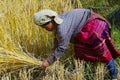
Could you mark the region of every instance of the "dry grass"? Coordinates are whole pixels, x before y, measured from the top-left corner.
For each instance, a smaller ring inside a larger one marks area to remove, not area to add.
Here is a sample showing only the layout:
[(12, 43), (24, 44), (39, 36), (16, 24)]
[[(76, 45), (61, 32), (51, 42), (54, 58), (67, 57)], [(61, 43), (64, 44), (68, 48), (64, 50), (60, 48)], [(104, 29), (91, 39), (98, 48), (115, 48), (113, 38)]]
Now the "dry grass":
[[(52, 65), (48, 67), (46, 71), (39, 70), (39, 66), (41, 63), (41, 61), (38, 61), (44, 59), (49, 55), (49, 54), (53, 45), (53, 38), (50, 36), (53, 36), (52, 33), (48, 33), (48, 32), (35, 25), (33, 21), (33, 14), (38, 11), (42, 9), (51, 9), (56, 11), (59, 13), (70, 10), (77, 7), (82, 7), (82, 6), (79, 0), (1, 0), (0, 3), (0, 76), (0, 80), (49, 80), (83, 80), (86, 74), (88, 74), (90, 78), (92, 74), (85, 73), (84, 70), (84, 62), (82, 62), (74, 60), (68, 60), (66, 59), (66, 63), (57, 62)], [(100, 66), (95, 68), (96, 72), (95, 73), (95, 80), (104, 80), (104, 76), (106, 69), (102, 63)], [(67, 51), (67, 53), (72, 52), (72, 49), (71, 49)], [(68, 56), (66, 53), (62, 58), (66, 58), (66, 54)], [(35, 57), (40, 58), (38, 59), (40, 60), (36, 59)], [(92, 77), (91, 80), (93, 80)]]

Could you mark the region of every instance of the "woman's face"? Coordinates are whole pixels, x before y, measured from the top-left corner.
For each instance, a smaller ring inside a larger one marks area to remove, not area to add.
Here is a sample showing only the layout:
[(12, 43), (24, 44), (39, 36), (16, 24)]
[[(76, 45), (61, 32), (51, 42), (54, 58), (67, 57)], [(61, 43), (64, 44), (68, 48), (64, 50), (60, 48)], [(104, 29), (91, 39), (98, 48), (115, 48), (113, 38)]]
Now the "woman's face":
[(46, 29), (48, 31), (53, 31), (55, 27), (54, 28), (54, 23), (52, 21), (47, 23), (43, 25), (42, 24), (42, 28)]

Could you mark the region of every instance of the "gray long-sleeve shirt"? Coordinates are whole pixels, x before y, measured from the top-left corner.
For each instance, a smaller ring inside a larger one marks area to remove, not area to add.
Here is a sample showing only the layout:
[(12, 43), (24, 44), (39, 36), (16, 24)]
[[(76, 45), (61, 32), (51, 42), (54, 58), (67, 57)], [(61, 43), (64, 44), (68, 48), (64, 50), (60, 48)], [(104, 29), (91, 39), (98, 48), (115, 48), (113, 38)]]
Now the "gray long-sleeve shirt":
[(57, 28), (56, 37), (58, 37), (54, 39), (54, 47), (53, 52), (48, 58), (49, 63), (52, 63), (56, 60), (54, 59), (59, 59), (61, 56), (65, 51), (68, 46), (68, 45), (72, 38), (74, 38), (74, 37), (82, 28), (82, 27), (89, 19), (92, 11), (89, 9), (74, 9), (72, 10), (59, 15), (59, 17), (63, 19), (63, 23), (60, 23), (62, 24), (56, 26)]

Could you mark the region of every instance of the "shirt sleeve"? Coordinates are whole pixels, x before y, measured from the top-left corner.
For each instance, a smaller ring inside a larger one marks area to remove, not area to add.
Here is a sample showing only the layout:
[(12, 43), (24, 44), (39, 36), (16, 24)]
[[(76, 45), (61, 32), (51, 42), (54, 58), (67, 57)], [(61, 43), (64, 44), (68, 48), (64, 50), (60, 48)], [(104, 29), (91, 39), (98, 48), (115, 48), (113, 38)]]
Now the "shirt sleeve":
[(54, 39), (54, 46), (52, 50), (54, 51), (57, 46), (58, 48), (58, 41), (56, 37)]
[(60, 36), (60, 39), (59, 40), (55, 40), (56, 44), (55, 42), (53, 52), (48, 58), (48, 62), (51, 64), (56, 60), (60, 58), (65, 51), (68, 46), (68, 45), (70, 41), (71, 36), (69, 36), (67, 34)]

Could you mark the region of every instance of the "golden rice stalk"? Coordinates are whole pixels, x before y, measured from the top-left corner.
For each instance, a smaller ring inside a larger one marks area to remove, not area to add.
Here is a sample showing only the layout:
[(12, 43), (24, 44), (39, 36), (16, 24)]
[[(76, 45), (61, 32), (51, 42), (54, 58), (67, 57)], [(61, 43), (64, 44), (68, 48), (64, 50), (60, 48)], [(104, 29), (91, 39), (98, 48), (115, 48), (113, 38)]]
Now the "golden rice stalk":
[[(81, 5), (79, 0), (73, 0), (75, 1), (69, 0), (31, 0), (0, 0), (0, 74), (10, 69), (16, 69), (23, 66), (35, 65), (39, 65), (42, 63), (36, 59), (28, 54), (27, 55), (24, 51), (27, 51), (31, 53), (39, 54), (42, 53), (48, 53), (46, 52), (50, 50), (49, 49), (45, 50), (44, 47), (48, 46), (49, 48), (49, 45), (51, 49), (51, 45), (50, 40), (52, 43), (52, 39), (48, 36), (51, 34), (48, 34), (37, 26), (38, 27), (34, 27), (36, 26), (33, 21), (33, 14), (38, 11), (42, 9), (52, 9), (58, 12), (59, 13), (72, 9), (73, 3), (77, 4), (77, 7), (80, 7)], [(44, 44), (45, 46), (42, 45)], [(21, 50), (25, 50), (23, 51)]]
[(33, 57), (23, 52), (14, 52), (7, 50), (6, 50), (2, 48), (0, 48), (0, 74), (8, 70), (9, 69), (14, 69), (24, 66), (41, 65), (40, 64), (42, 63)]

